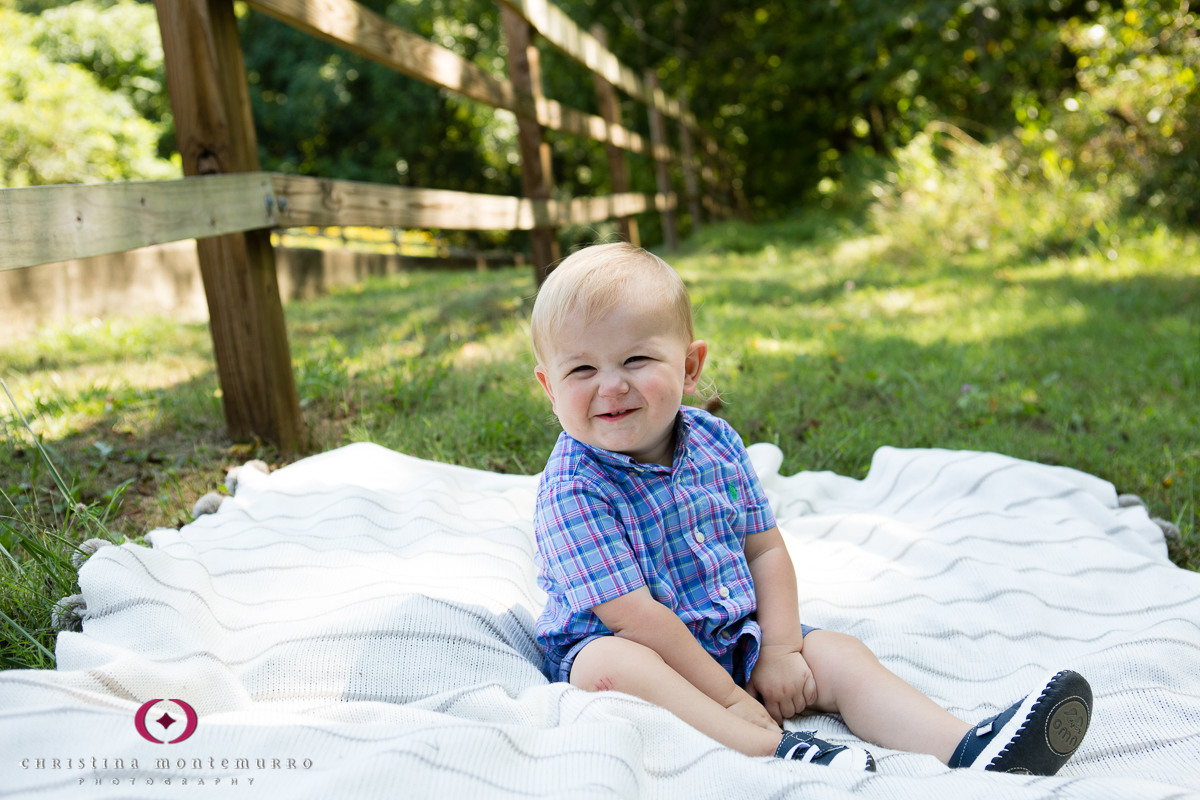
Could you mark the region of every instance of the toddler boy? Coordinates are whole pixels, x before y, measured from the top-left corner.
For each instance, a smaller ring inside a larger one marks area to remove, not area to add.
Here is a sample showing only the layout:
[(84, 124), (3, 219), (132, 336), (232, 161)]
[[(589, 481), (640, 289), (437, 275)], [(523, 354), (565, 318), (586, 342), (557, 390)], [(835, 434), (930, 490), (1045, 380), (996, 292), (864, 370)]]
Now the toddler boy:
[(1075, 672), (1061, 670), (1005, 712), (974, 725), (958, 719), (885, 668), (863, 643), (848, 635), (800, 624), (795, 571), (774, 517), (738, 434), (724, 421), (680, 402), (700, 388), (708, 345), (694, 336), (690, 299), (680, 277), (660, 258), (623, 242), (586, 248), (565, 259), (545, 281), (530, 319), (537, 375), (563, 430), (540, 480), (535, 515), (539, 580), (549, 599), (537, 625), (548, 677), (589, 690), (621, 690), (666, 708), (715, 740), (751, 756), (776, 756), (873, 772), (875, 759), (864, 749), (829, 744), (809, 732), (783, 731), (783, 721), (806, 711), (838, 713), (857, 737), (884, 747), (932, 754), (949, 766), (1050, 775), (1058, 771), (1079, 745), (1090, 721), (1092, 698), (1087, 682)]

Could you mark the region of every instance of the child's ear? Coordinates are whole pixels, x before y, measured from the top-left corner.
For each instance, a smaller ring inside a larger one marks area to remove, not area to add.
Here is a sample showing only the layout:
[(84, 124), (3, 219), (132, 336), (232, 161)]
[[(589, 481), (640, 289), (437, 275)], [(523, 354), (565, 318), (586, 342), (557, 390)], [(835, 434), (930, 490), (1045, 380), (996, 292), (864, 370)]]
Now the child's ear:
[(697, 340), (690, 343), (685, 360), (685, 372), (684, 395), (691, 394), (695, 392), (699, 378), (703, 369), (707, 355), (707, 343), (702, 340)]
[(553, 408), (555, 400), (547, 371), (541, 364), (535, 365), (535, 375), (540, 385), (551, 402)]

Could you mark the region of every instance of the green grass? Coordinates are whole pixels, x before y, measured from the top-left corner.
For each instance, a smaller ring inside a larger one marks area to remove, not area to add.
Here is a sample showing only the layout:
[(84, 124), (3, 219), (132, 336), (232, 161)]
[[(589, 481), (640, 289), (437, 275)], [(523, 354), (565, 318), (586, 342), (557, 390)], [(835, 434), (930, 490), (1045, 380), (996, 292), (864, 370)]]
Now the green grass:
[[(727, 223), (709, 227), (669, 257), (693, 290), (699, 334), (710, 344), (709, 371), (722, 395), (722, 412), (749, 442), (772, 441), (785, 452), (784, 471), (829, 470), (860, 477), (883, 445), (987, 450), (1091, 472), (1144, 499), (1153, 515), (1176, 523), (1185, 541), (1171, 555), (1183, 568), (1200, 569), (1196, 502), (1200, 469), (1200, 238), (1141, 221), (1109, 221), (1103, 239), (1088, 231), (1054, 242), (1005, 236), (998, 220), (989, 246), (957, 246), (910, 229), (902, 207), (860, 217), (819, 210), (772, 224)], [(48, 605), (72, 591), (67, 542), (102, 533), (117, 539), (187, 522), (195, 499), (223, 484), (223, 469), (253, 457), (284, 463), (269, 447), (232, 443), (223, 432), (218, 389), (206, 327), (153, 319), (90, 324), (50, 330), (0, 348), (0, 371), (32, 425), (31, 433), (12, 415), (0, 418), (0, 504), (1, 596), (2, 666), (46, 665), (53, 642)], [(533, 374), (526, 337), (534, 285), (528, 268), (481, 273), (415, 272), (366, 282), (286, 309), (299, 392), (317, 451), (364, 439), (421, 457), (492, 470), (527, 473), (539, 471), (559, 430)], [(33, 433), (48, 446), (48, 460), (39, 456)], [(47, 461), (62, 471), (61, 485), (50, 476)]]

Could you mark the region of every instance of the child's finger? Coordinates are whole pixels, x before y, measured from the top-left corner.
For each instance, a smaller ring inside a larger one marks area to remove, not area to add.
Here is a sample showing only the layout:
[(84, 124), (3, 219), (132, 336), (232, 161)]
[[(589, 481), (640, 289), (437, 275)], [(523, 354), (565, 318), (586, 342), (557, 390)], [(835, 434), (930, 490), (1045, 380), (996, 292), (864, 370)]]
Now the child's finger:
[[(781, 725), (784, 717), (781, 718), (778, 704), (773, 703), (765, 707), (773, 723), (770, 727), (772, 729)], [(764, 725), (763, 727), (769, 727)]]
[(798, 714), (801, 709), (797, 708), (793, 698), (785, 696), (777, 706), (780, 715), (777, 719), (781, 724), (784, 719), (788, 719)]
[(803, 695), (806, 707), (814, 705), (817, 700), (817, 688), (814, 676), (809, 672), (804, 682), (803, 689)]

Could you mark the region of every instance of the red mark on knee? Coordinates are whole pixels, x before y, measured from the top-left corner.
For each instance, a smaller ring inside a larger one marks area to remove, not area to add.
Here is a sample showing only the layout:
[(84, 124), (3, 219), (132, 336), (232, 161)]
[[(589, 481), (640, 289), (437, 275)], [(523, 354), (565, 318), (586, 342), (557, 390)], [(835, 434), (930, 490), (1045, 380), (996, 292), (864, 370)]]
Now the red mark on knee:
[(594, 682), (593, 691), (610, 691), (615, 689), (615, 682), (609, 677), (605, 676), (599, 678)]

